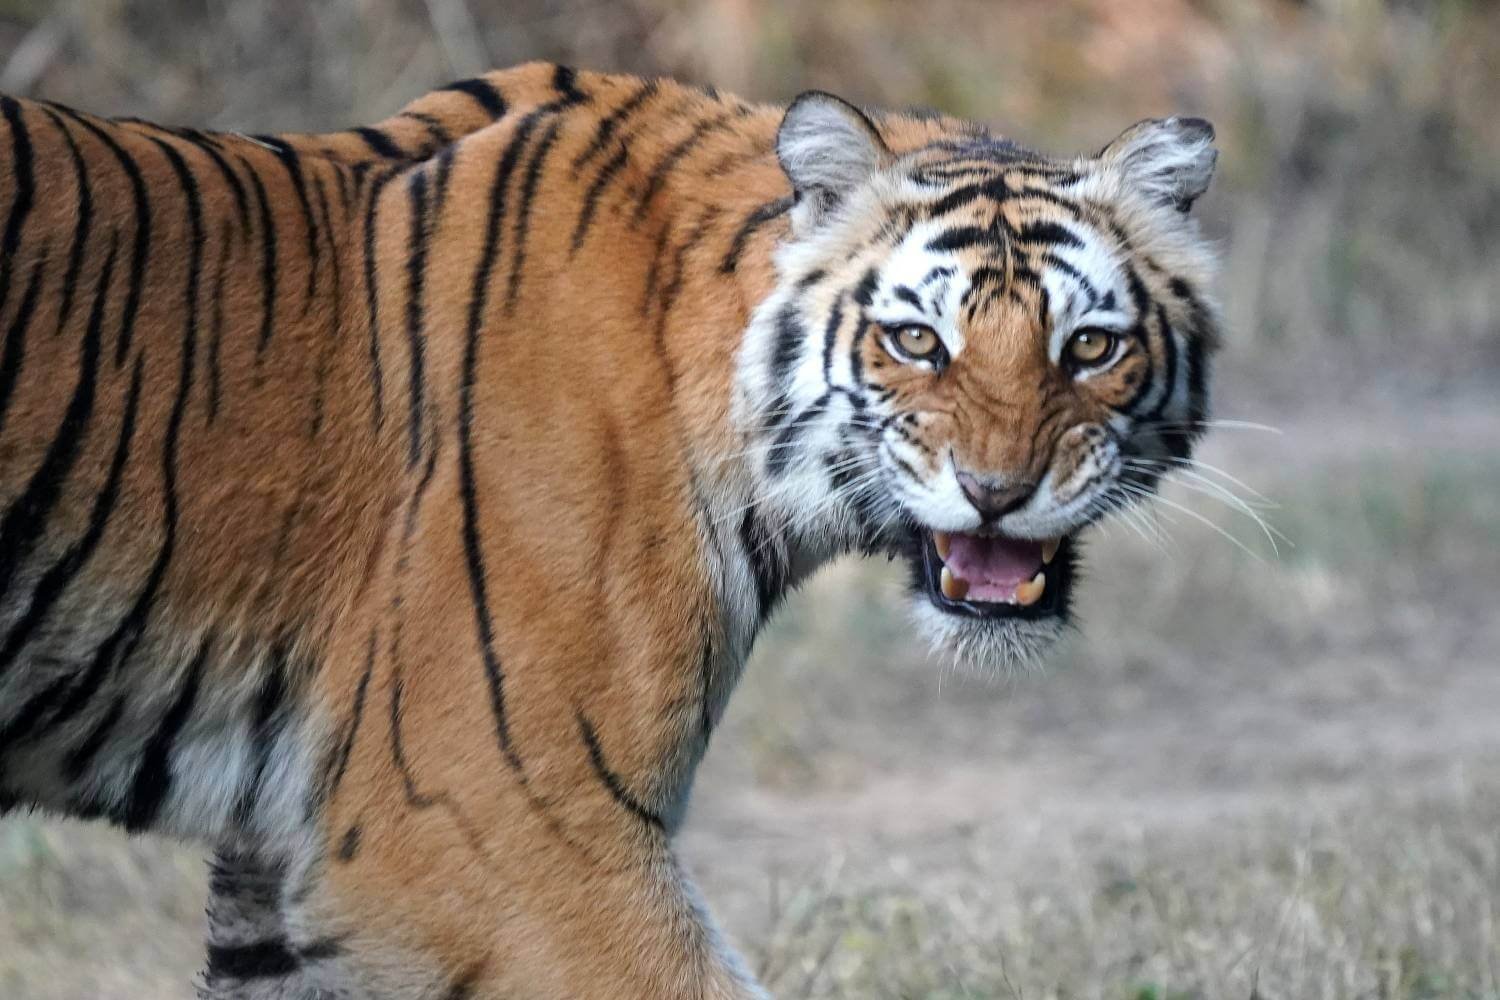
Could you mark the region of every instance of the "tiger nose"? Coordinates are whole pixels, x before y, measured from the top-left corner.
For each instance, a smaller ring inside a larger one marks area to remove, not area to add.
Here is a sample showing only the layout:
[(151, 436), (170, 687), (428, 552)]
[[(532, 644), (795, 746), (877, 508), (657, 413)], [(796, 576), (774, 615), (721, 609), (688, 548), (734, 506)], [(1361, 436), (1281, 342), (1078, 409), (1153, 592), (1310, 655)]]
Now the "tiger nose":
[(997, 478), (982, 477), (963, 471), (957, 471), (957, 480), (964, 494), (986, 522), (996, 520), (1024, 504), (1035, 490), (1035, 483), (1002, 480)]

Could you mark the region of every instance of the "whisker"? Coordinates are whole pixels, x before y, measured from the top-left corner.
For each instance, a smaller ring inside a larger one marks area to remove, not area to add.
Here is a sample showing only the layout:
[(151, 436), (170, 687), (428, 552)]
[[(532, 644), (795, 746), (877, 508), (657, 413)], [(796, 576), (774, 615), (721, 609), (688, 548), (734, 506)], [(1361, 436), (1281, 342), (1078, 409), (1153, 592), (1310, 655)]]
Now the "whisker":
[(1197, 469), (1217, 475), (1226, 480), (1231, 484), (1249, 493), (1257, 501), (1273, 505), (1275, 502), (1253, 487), (1220, 468), (1196, 458), (1169, 458), (1161, 459), (1132, 456), (1126, 459), (1127, 462), (1148, 462), (1164, 467), (1176, 467)]
[(1160, 495), (1152, 493), (1125, 481), (1118, 481), (1118, 487), (1145, 500), (1152, 500), (1178, 511), (1209, 528), (1234, 545), (1256, 561), (1265, 564), (1264, 557), (1250, 549), (1243, 541), (1205, 516), (1185, 506)]
[(1285, 433), (1282, 429), (1268, 424), (1236, 419), (1212, 419), (1208, 420), (1168, 421), (1153, 422), (1148, 425), (1150, 429), (1221, 429), (1258, 431), (1280, 435)]
[[(1183, 488), (1218, 501), (1251, 519), (1266, 537), (1276, 555), (1280, 556), (1278, 540), (1294, 548), (1292, 540), (1272, 525), (1255, 509), (1255, 505), (1246, 501), (1221, 484), (1185, 469), (1175, 468), (1168, 471), (1169, 477)], [(1127, 466), (1142, 467), (1141, 463), (1133, 463), (1127, 460)], [(1266, 501), (1263, 506), (1274, 508), (1276, 504)], [(1194, 482), (1184, 481), (1183, 476), (1190, 477)]]

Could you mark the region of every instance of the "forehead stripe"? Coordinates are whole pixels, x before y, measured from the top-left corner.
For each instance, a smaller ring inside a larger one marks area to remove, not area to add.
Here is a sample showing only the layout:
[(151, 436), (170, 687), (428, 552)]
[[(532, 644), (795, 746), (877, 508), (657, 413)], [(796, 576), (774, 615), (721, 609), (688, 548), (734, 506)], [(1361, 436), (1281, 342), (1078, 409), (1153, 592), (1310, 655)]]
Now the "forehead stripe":
[(995, 227), (961, 226), (944, 232), (930, 240), (926, 246), (926, 250), (934, 253), (953, 252), (976, 247), (1000, 248), (1002, 244), (999, 231)]
[(1085, 246), (1084, 241), (1069, 229), (1061, 224), (1051, 221), (1036, 221), (1026, 223), (1019, 228), (1017, 235), (1021, 242), (1045, 244), (1051, 246), (1063, 246), (1082, 250)]
[[(1049, 251), (1041, 259), (1043, 264), (1068, 276), (1077, 283), (1088, 298), (1091, 309), (1100, 304), (1100, 297), (1096, 288), (1087, 276), (1071, 264)], [(1112, 293), (1110, 293), (1110, 304), (1102, 307), (1108, 309), (1113, 307)]]

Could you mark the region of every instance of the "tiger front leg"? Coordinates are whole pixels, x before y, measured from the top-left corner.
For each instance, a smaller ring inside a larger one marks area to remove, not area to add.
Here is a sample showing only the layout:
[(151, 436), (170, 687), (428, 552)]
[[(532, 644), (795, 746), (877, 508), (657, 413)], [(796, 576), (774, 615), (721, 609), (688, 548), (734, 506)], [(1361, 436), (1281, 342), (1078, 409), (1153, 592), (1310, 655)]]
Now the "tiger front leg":
[(290, 866), (241, 853), (219, 855), (211, 882), (209, 955), (202, 996), (207, 1000), (458, 1000), (557, 1000), (599, 997), (622, 1000), (765, 1000), (766, 996), (720, 939), (663, 838), (625, 838), (611, 844), (558, 837), (544, 823), (522, 822), (512, 831), (467, 831), (449, 807), (413, 811), (398, 801), (358, 825), (332, 825), (324, 860), (299, 877)]

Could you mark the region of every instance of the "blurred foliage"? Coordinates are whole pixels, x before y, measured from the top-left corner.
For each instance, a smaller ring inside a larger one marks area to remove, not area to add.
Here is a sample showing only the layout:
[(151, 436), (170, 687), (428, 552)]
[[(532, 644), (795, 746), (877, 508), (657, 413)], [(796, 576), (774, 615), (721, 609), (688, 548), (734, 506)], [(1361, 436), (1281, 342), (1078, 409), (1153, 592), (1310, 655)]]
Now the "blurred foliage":
[(761, 99), (785, 99), (801, 89), (819, 86), (871, 104), (932, 106), (991, 123), (999, 130), (1055, 152), (1094, 149), (1136, 118), (1177, 112), (1202, 114), (1218, 122), (1224, 155), (1220, 182), (1203, 209), (1216, 233), (1226, 233), (1226, 291), (1232, 335), (1244, 344), (1324, 344), (1327, 337), (1381, 344), (1442, 343), (1495, 348), (1500, 286), (1500, 5), (1469, 0), (940, 0), (916, 4), (885, 0), (318, 0), (0, 0), (0, 91), (42, 95), (102, 111), (247, 130), (323, 129), (381, 117), (426, 89), (456, 77), (537, 57), (584, 67), (679, 76)]

